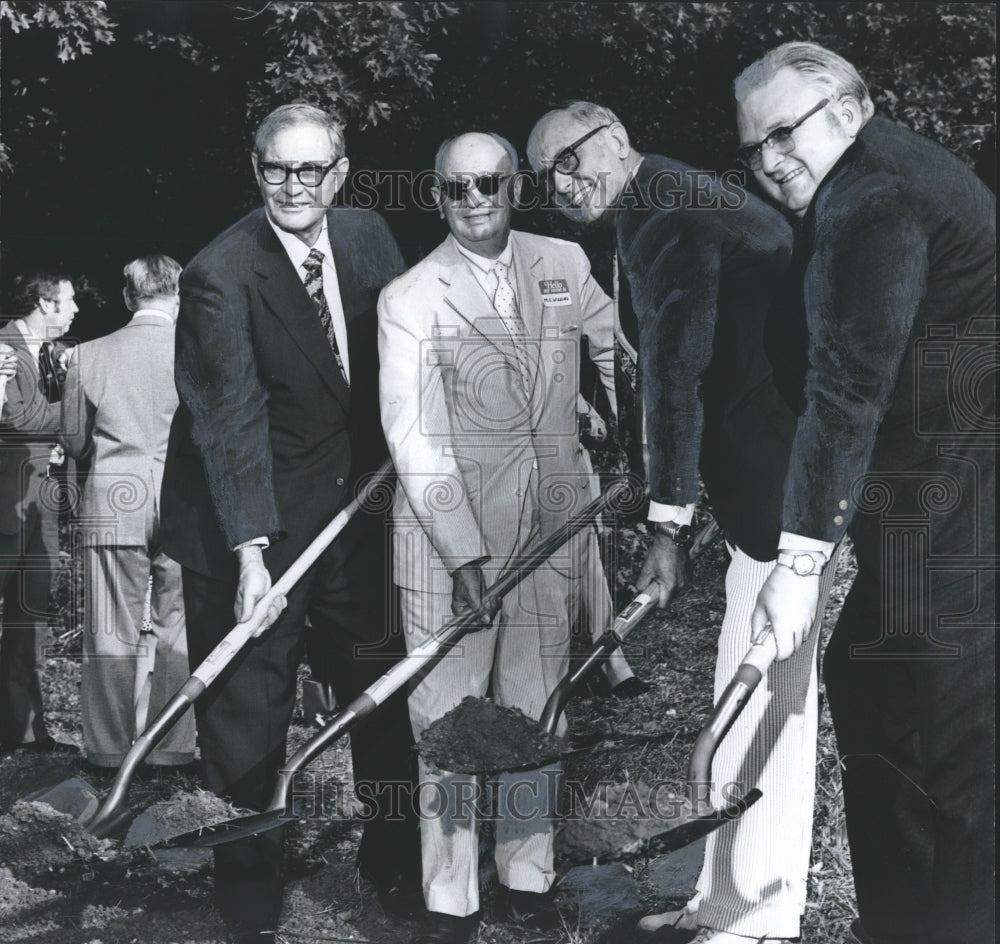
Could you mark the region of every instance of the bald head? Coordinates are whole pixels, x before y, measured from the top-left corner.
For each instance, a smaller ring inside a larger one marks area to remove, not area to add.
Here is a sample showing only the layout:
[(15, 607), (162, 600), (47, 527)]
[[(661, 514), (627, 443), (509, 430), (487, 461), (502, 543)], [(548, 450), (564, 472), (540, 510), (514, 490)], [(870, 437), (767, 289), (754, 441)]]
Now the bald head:
[(437, 192), (441, 213), (458, 243), (471, 252), (489, 258), (497, 258), (507, 245), (513, 207), (519, 195), (521, 181), (514, 175), (517, 168), (517, 153), (511, 144), (498, 135), (477, 132), (463, 134), (444, 142), (438, 152), (434, 167), (442, 182)]

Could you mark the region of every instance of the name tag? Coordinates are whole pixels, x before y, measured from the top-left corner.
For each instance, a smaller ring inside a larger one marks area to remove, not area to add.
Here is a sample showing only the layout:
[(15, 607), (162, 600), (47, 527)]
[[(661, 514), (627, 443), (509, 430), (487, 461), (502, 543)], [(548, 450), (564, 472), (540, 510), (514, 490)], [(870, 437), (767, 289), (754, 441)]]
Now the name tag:
[(572, 305), (572, 301), (568, 288), (568, 282), (563, 279), (554, 279), (550, 280), (540, 280), (539, 285), (542, 298), (542, 304), (545, 306), (560, 307)]

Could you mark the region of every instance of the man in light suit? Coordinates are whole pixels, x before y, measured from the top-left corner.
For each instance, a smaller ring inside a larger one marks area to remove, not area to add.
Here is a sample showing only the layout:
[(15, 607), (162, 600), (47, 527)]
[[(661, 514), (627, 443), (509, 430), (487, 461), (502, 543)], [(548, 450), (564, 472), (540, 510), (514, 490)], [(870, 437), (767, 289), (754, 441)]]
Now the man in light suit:
[[(78, 517), (79, 543), (84, 548), (85, 600), (81, 702), (85, 752), (91, 764), (117, 769), (148, 717), (155, 716), (189, 676), (180, 566), (164, 554), (160, 542), (160, 490), (170, 424), (178, 403), (173, 376), (175, 326), (179, 302), (178, 281), (182, 267), (166, 255), (153, 255), (135, 259), (124, 268), (126, 307), (135, 314), (126, 326), (108, 336), (78, 346), (71, 360), (62, 401), (60, 441), (69, 456), (91, 460)], [(193, 713), (187, 712), (149, 755), (148, 764), (180, 767), (194, 759), (195, 734)], [(144, 609), (151, 577), (150, 632), (142, 632)]]
[(18, 371), (7, 385), (0, 444), (0, 598), (3, 602), (3, 629), (0, 638), (0, 750), (45, 751), (73, 749), (54, 740), (47, 731), (43, 715), (39, 673), (44, 663), (43, 650), (48, 631), (48, 604), (51, 579), (58, 562), (58, 513), (61, 501), (57, 483), (47, 473), (59, 427), (59, 404), (46, 399), (39, 367), (39, 357), (46, 345), (67, 332), (77, 310), (72, 282), (57, 273), (40, 271), (16, 279), (12, 309), (19, 317), (0, 328), (0, 342), (17, 352)]
[[(440, 208), (452, 234), (427, 258), (385, 289), (379, 299), (380, 390), (383, 427), (399, 480), (394, 511), (394, 554), (408, 647), (420, 645), (452, 615), (477, 605), (506, 562), (548, 535), (588, 501), (589, 477), (580, 464), (576, 414), (579, 348), (583, 336), (614, 403), (612, 304), (593, 280), (584, 252), (574, 244), (509, 230), (518, 189), (516, 152), (506, 140), (490, 134), (464, 134), (443, 144), (437, 157)], [(587, 543), (584, 534), (505, 597), (496, 624), (471, 635), (429, 672), (410, 695), (410, 715), (416, 735), (467, 696), (484, 697), (491, 683), (494, 699), (536, 718), (569, 662), (568, 607), (573, 593), (584, 592), (578, 558)], [(423, 944), (464, 944), (475, 930), (478, 907), (476, 819), (460, 801), (474, 789), (474, 778), (423, 768), (420, 792), (424, 895), (431, 915), (426, 929), (414, 940)], [(554, 928), (560, 920), (550, 893), (554, 879), (551, 814), (556, 774), (551, 770), (500, 778), (500, 809), (513, 802), (520, 816), (499, 818), (496, 834), (502, 910), (510, 920), (537, 928)]]
[[(329, 208), (348, 170), (342, 127), (319, 109), (300, 104), (281, 106), (264, 119), (256, 134), (252, 162), (264, 205), (240, 220), (196, 256), (182, 274), (175, 375), (181, 405), (172, 427), (163, 486), (163, 538), (165, 551), (182, 565), (191, 664), (202, 661), (232, 626), (233, 614), (246, 621), (256, 602), (352, 497), (359, 481), (386, 457), (378, 418), (375, 301), (379, 290), (404, 268), (399, 251), (383, 219), (369, 211)], [(264, 809), (284, 761), (308, 616), (313, 654), (329, 667), (337, 696), (350, 701), (404, 653), (400, 637), (386, 632), (390, 608), (384, 515), (360, 512), (287, 596), (287, 608), (275, 624), (248, 644), (196, 706), (203, 771), (210, 788), (241, 806)], [(391, 819), (383, 796), (411, 784), (416, 765), (402, 696), (351, 732), (355, 782), (366, 781), (380, 801), (377, 815), (366, 823), (358, 859), (361, 872), (373, 880), (382, 905), (395, 916), (422, 910), (417, 873), (418, 839), (414, 816)], [(217, 901), (236, 941), (258, 944), (273, 939), (282, 901), (280, 830), (215, 850)]]

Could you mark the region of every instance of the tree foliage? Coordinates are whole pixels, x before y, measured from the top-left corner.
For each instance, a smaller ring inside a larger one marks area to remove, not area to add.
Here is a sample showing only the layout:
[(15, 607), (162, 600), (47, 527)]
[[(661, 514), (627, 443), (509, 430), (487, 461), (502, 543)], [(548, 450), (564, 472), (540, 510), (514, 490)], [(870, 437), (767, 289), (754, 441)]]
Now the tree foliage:
[[(814, 39), (847, 56), (869, 82), (877, 106), (894, 119), (945, 144), (969, 162), (995, 119), (995, 5), (988, 3), (624, 2), (349, 2), (109, 0), (105, 2), (4, 2), (0, 4), (2, 141), (0, 167), (9, 152), (4, 194), (5, 273), (57, 251), (73, 271), (87, 271), (115, 297), (123, 259), (154, 248), (185, 259), (257, 199), (248, 161), (250, 131), (265, 113), (283, 101), (310, 101), (345, 119), (352, 167), (400, 171), (427, 169), (442, 138), (469, 129), (497, 130), (522, 150), (533, 121), (548, 109), (579, 97), (604, 103), (618, 112), (638, 147), (720, 170), (731, 167), (735, 140), (731, 80), (745, 65), (782, 41)], [(432, 214), (383, 199), (382, 206), (411, 260), (431, 247), (444, 233)], [(550, 214), (519, 219), (518, 226), (551, 231), (564, 224)]]

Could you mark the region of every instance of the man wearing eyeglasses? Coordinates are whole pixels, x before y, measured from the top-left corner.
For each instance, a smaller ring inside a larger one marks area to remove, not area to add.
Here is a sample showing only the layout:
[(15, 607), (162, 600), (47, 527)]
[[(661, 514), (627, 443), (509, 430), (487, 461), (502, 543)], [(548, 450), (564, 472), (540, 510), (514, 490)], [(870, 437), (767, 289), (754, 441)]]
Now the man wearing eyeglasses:
[(995, 501), (997, 333), (995, 283), (995, 199), (969, 167), (937, 145), (875, 113), (866, 85), (849, 61), (813, 43), (789, 43), (773, 50), (738, 76), (735, 87), (741, 158), (770, 198), (799, 218), (795, 272), (796, 300), (768, 330), (777, 380), (799, 414), (785, 487), (782, 546), (790, 566), (776, 568), (759, 595), (753, 623), (771, 622), (783, 656), (802, 644), (816, 610), (817, 573), (828, 550), (847, 533), (853, 541), (859, 568), (825, 656), (825, 678), (842, 761), (847, 826), (859, 913), (848, 940), (865, 944), (954, 944), (995, 939), (993, 819), (996, 585)]
[[(383, 290), (379, 303), (382, 422), (399, 480), (394, 511), (395, 577), (400, 586), (407, 646), (418, 647), (452, 615), (476, 608), (505, 565), (542, 541), (589, 501), (590, 475), (581, 460), (576, 415), (580, 342), (585, 336), (610, 400), (614, 404), (612, 303), (593, 280), (585, 254), (574, 244), (511, 230), (511, 216), (520, 188), (516, 152), (508, 141), (492, 134), (464, 134), (442, 144), (436, 163), (440, 211), (451, 233), (427, 258)], [(468, 696), (484, 697), (491, 686), (494, 700), (537, 719), (559, 679), (568, 671), (570, 609), (573, 595), (585, 593), (587, 535), (581, 534), (505, 597), (495, 622), (464, 640), (429, 672), (410, 695), (410, 714), (416, 735)], [(432, 770), (421, 763), (423, 882), (430, 921), (412, 944), (464, 944), (473, 936), (480, 910), (476, 809), (484, 807), (475, 777)], [(558, 767), (499, 776), (496, 860), (501, 886), (500, 914), (515, 924), (549, 932), (562, 926), (552, 895), (554, 878), (552, 815), (558, 788)]]
[[(163, 529), (165, 550), (182, 564), (191, 664), (201, 662), (234, 624), (249, 619), (255, 603), (353, 496), (357, 482), (386, 457), (377, 408), (376, 295), (403, 268), (400, 253), (384, 221), (373, 212), (331, 206), (348, 170), (342, 127), (317, 108), (295, 104), (272, 111), (257, 129), (251, 161), (264, 204), (214, 240), (188, 264), (181, 279), (175, 372), (180, 404), (170, 437), (163, 487)], [(343, 704), (356, 696), (405, 652), (400, 639), (386, 632), (391, 587), (386, 583), (385, 526), (381, 515), (359, 512), (290, 593), (281, 617), (248, 645), (196, 707), (204, 776), (210, 788), (242, 807), (265, 809), (285, 753), (308, 617), (310, 662), (324, 665)], [(410, 784), (415, 772), (405, 701), (400, 697), (351, 734), (354, 775), (379, 802), (378, 813), (365, 827), (357, 863), (391, 916), (406, 916), (421, 911), (416, 820), (387, 807), (383, 793)], [(216, 849), (216, 900), (236, 942), (273, 941), (281, 906), (280, 830)]]
[[(727, 605), (719, 636), (714, 692), (718, 698), (751, 644), (751, 613), (756, 596), (774, 565), (780, 528), (780, 500), (795, 417), (774, 388), (763, 342), (764, 322), (790, 260), (791, 230), (780, 214), (743, 190), (732, 177), (717, 178), (671, 158), (636, 151), (616, 114), (601, 105), (579, 102), (544, 115), (531, 131), (527, 151), (533, 168), (545, 178), (553, 202), (568, 218), (613, 227), (622, 276), (619, 292), (620, 329), (637, 355), (648, 457), (650, 547), (636, 586), (658, 595), (661, 607), (684, 585), (692, 516), (703, 479), (732, 557), (726, 577)], [(764, 935), (779, 939), (797, 938), (804, 908), (815, 767), (817, 679), (811, 651), (776, 668), (750, 700), (735, 731), (723, 741), (713, 765), (714, 783), (760, 787), (765, 797), (735, 824), (709, 837), (697, 894), (682, 912), (648, 917), (640, 926), (649, 931), (673, 923), (689, 937), (697, 927), (705, 943), (730, 944)]]

